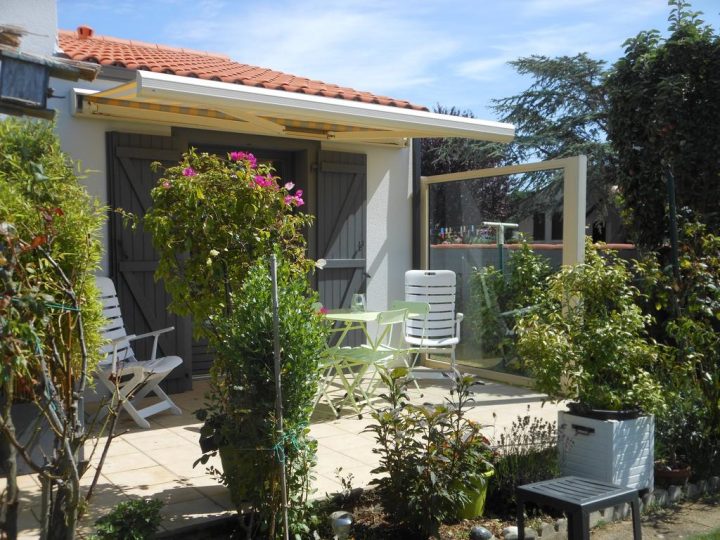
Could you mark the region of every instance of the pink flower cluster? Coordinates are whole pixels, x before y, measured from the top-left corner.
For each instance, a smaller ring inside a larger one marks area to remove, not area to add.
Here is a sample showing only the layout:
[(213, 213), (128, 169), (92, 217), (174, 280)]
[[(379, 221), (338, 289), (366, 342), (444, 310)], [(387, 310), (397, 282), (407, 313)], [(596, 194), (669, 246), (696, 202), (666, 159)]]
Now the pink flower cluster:
[(277, 184), (275, 183), (273, 175), (268, 172), (267, 176), (257, 175), (254, 177), (254, 181), (257, 186), (262, 187), (272, 187), (277, 188)]
[(257, 159), (252, 153), (239, 151), (235, 151), (230, 153), (230, 159), (233, 161), (243, 161), (243, 160), (247, 161), (251, 168), (257, 168)]
[(197, 172), (191, 167), (185, 167), (182, 172), (183, 176), (190, 177), (197, 175)]
[(302, 199), (303, 191), (304, 190), (298, 189), (294, 195), (285, 195), (284, 200), (285, 204), (290, 205), (292, 204), (298, 207), (304, 205), (304, 200)]

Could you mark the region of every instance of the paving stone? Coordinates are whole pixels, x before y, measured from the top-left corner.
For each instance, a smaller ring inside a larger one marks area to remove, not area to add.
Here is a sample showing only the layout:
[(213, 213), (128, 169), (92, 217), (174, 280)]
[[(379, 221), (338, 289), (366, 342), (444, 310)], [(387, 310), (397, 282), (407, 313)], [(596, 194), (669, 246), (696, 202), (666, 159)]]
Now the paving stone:
[(685, 493), (687, 498), (692, 499), (697, 498), (700, 494), (699, 488), (698, 488), (697, 484), (689, 483), (688, 482), (685, 489)]
[(668, 494), (666, 490), (662, 489), (655, 489), (653, 493), (654, 499), (655, 504), (660, 507), (667, 506), (668, 502)]
[(612, 521), (621, 521), (625, 519), (629, 516), (630, 512), (630, 507), (629, 503), (621, 503), (623, 504), (616, 505), (613, 509), (612, 513), (607, 513), (608, 516), (612, 516)]
[(671, 485), (668, 489), (668, 502), (675, 502), (681, 500), (683, 497), (683, 492), (681, 486)]
[(709, 483), (709, 491), (711, 492), (715, 492), (719, 490), (720, 488), (720, 477), (718, 476), (714, 476), (710, 478)]
[(603, 514), (599, 511), (594, 511), (590, 513), (589, 518), (589, 527), (592, 528), (596, 527), (599, 522), (604, 520), (604, 518)]
[(641, 501), (641, 506), (640, 511), (643, 512), (647, 510), (651, 506), (655, 503), (655, 492), (648, 492), (642, 496)]

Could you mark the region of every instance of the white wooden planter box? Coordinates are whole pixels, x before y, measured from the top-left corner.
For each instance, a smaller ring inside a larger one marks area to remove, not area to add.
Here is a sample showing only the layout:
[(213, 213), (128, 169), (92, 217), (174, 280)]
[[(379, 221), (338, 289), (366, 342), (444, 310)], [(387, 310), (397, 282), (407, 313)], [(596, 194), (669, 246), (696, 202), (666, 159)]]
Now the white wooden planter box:
[(600, 420), (574, 415), (561, 410), (558, 414), (558, 425), (560, 468), (563, 475), (574, 475), (639, 489), (653, 490), (654, 482), (654, 416), (645, 416), (629, 420)]

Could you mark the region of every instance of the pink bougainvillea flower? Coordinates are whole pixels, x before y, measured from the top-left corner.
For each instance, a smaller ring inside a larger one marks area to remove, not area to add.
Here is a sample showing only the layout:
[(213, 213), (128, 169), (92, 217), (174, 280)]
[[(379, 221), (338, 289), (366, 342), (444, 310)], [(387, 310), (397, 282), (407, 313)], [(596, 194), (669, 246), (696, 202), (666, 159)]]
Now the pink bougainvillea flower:
[(285, 204), (292, 204), (298, 207), (304, 205), (304, 201), (302, 198), (303, 190), (297, 190), (296, 195), (286, 195), (284, 198)]
[(324, 315), (329, 313), (329, 309), (323, 306), (319, 308), (318, 313)]
[(163, 181), (162, 186), (165, 189), (169, 189), (171, 186), (170, 182), (166, 181)]
[(247, 159), (249, 163), (252, 168), (257, 168), (257, 161), (255, 156), (251, 153), (246, 153), (246, 155), (245, 159)]
[(252, 153), (239, 151), (234, 151), (229, 154), (230, 160), (235, 161), (247, 161), (251, 168), (257, 168), (257, 161), (255, 157)]
[(256, 175), (254, 178), (255, 183), (259, 186), (262, 187), (269, 187), (273, 185), (274, 183), (272, 179), (272, 177), (267, 177), (260, 175)]
[(234, 151), (230, 153), (230, 160), (235, 161), (240, 161), (245, 153), (241, 152)]
[(284, 188), (289, 191), (293, 189), (295, 185), (293, 182), (288, 182), (284, 184)]
[(197, 175), (197, 172), (191, 167), (187, 167), (183, 169), (183, 176), (190, 177)]
[(295, 196), (295, 200), (296, 204), (298, 207), (304, 205), (304, 200), (302, 199), (303, 191), (304, 190), (298, 189), (296, 192)]

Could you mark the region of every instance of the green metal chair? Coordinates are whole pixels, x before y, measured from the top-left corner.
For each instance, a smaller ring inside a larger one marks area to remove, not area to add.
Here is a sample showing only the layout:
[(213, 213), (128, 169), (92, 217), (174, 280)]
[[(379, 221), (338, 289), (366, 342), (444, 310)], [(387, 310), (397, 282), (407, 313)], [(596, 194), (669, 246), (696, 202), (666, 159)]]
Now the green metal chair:
[(398, 339), (407, 315), (406, 309), (379, 312), (376, 322), (376, 330), (374, 336), (370, 335), (368, 343), (355, 347), (333, 347), (329, 349), (328, 360), (319, 397), (330, 403), (334, 413), (339, 417), (339, 409), (329, 395), (331, 387), (339, 385), (346, 392), (339, 404), (347, 403), (361, 417), (364, 406), (371, 406), (376, 390), (381, 381), (378, 372), (387, 369), (393, 360), (405, 353), (405, 349), (396, 347), (394, 344)]

